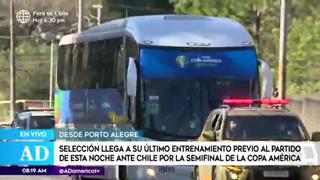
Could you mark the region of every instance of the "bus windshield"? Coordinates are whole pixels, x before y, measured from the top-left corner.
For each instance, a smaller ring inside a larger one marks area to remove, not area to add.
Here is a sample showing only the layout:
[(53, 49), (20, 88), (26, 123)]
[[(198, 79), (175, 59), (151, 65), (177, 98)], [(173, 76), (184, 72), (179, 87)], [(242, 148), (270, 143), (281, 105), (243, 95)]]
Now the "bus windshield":
[(249, 98), (250, 94), (248, 90), (250, 86), (249, 81), (221, 80), (211, 79), (153, 79), (151, 80), (143, 80), (143, 95), (141, 105), (142, 108), (143, 128), (150, 130), (183, 137), (196, 137), (202, 129), (203, 124), (206, 117), (212, 109), (217, 107), (222, 104), (222, 99), (231, 97), (231, 93), (234, 98), (246, 97)]
[(249, 48), (230, 50), (197, 50), (193, 51), (150, 48), (140, 50), (140, 72), (141, 76), (140, 87), (140, 106), (137, 118), (141, 119), (140, 126), (143, 129), (159, 138), (159, 134), (175, 137), (188, 138), (195, 138), (200, 134), (205, 118), (211, 110), (219, 106), (224, 98), (257, 98), (259, 94), (257, 83), (257, 63), (254, 50)]

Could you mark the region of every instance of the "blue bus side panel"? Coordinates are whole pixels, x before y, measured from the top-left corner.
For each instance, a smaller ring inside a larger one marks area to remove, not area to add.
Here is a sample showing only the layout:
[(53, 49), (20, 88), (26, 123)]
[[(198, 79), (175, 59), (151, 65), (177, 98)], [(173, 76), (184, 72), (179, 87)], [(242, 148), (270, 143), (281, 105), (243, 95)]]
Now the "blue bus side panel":
[(122, 114), (123, 103), (123, 99), (120, 93), (115, 89), (101, 89), (79, 90), (60, 90), (56, 89), (55, 105), (56, 117), (57, 123), (70, 123), (91, 124), (95, 123), (100, 124), (104, 124), (110, 121), (108, 113), (112, 112), (118, 115)]

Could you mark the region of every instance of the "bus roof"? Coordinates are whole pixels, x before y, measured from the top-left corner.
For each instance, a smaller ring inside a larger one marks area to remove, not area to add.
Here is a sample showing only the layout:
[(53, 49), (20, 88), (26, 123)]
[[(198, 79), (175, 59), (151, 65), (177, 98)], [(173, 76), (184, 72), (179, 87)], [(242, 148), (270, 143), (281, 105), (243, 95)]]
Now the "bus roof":
[(150, 15), (144, 16), (129, 17), (110, 21), (88, 29), (80, 33), (70, 34), (63, 37), (60, 42), (60, 45), (64, 45), (85, 42), (89, 42), (119, 37), (128, 36), (132, 37), (139, 45), (145, 45), (175, 47), (236, 47), (253, 46), (253, 42), (251, 37), (244, 27), (239, 23), (233, 20), (225, 18), (217, 17), (194, 16), (180, 15)]

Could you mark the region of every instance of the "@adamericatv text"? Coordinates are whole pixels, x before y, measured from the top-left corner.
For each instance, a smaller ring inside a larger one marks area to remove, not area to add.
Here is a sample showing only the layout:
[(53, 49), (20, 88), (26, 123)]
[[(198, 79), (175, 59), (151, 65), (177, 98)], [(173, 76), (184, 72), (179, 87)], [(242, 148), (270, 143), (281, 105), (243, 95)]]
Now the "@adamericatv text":
[(59, 173), (59, 175), (104, 175), (104, 167), (60, 167), (58, 171)]

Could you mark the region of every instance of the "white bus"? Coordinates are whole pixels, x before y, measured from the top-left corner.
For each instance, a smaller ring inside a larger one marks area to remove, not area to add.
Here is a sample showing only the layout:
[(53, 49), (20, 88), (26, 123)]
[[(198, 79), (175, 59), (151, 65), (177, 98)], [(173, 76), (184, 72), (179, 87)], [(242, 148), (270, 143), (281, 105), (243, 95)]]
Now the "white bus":
[[(271, 96), (271, 86), (270, 70), (264, 62), (258, 60), (253, 42), (249, 34), (242, 25), (230, 19), (213, 17), (170, 15), (153, 15), (149, 16), (130, 17), (111, 21), (78, 33), (64, 36), (60, 41), (57, 71), (57, 83), (55, 99), (56, 123), (57, 127), (87, 128), (109, 128), (121, 124), (143, 132), (146, 139), (151, 140), (192, 140), (200, 135), (205, 119), (211, 110), (218, 107), (224, 98), (258, 98)], [(105, 178), (128, 179), (146, 179), (150, 178), (165, 179), (182, 179), (191, 178), (192, 167), (185, 166), (167, 167), (145, 167), (131, 166), (129, 167), (108, 167)], [(263, 82), (259, 82), (262, 73)]]

